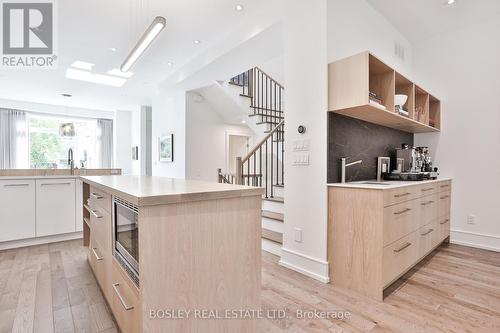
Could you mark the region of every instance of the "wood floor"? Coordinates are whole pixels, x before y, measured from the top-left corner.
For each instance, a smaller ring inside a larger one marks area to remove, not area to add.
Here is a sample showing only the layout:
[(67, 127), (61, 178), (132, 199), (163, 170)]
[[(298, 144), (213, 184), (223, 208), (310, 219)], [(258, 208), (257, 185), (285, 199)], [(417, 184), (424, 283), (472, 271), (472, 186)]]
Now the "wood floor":
[[(500, 254), (492, 252), (453, 245), (443, 245), (440, 249), (406, 275), (396, 284), (391, 287), (383, 304), (311, 279), (278, 265), (277, 258), (267, 253), (263, 253), (262, 298), (264, 309), (286, 309), (288, 319), (260, 321), (261, 332), (400, 332), (404, 333), (453, 332), (491, 333), (500, 331)], [(93, 276), (87, 264), (81, 241), (65, 242), (0, 252), (0, 332), (117, 332), (116, 326)], [(295, 319), (297, 309), (308, 311), (348, 311), (351, 317), (345, 320), (321, 319)]]

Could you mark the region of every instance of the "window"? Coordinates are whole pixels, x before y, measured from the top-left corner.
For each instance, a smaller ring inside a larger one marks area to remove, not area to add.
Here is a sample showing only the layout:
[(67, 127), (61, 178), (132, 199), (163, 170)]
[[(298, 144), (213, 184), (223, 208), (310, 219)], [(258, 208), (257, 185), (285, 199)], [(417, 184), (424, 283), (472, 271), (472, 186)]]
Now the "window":
[[(75, 167), (82, 167), (82, 163), (85, 168), (97, 168), (99, 162), (97, 156), (97, 121), (94, 119), (72, 118), (64, 118), (31, 114), (28, 117), (29, 151), (30, 168), (68, 168), (68, 150), (72, 147), (74, 157)], [(70, 137), (60, 135), (60, 124), (74, 123), (75, 135)]]

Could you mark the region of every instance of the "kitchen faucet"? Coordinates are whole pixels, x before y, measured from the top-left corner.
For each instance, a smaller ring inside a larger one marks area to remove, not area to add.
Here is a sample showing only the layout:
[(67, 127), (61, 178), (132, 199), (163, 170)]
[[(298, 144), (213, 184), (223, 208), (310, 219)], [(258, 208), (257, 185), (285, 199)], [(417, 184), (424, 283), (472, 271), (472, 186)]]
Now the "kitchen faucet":
[(74, 161), (73, 152), (72, 148), (69, 148), (68, 153), (68, 164), (70, 168), (71, 172), (71, 175), (74, 175)]
[(353, 166), (351, 165), (361, 164), (362, 162), (362, 160), (360, 160), (346, 164), (346, 162), (348, 158), (341, 158), (341, 183), (345, 183), (346, 167)]

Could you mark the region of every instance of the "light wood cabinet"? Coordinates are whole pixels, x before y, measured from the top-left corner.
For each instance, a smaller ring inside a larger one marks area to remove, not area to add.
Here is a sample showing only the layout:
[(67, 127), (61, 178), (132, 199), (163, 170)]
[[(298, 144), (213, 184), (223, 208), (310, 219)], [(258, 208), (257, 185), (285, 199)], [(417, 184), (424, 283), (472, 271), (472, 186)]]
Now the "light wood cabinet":
[(0, 242), (7, 241), (30, 238), (35, 237), (35, 180), (6, 180), (0, 182), (0, 202), (2, 206), (0, 210)]
[(333, 284), (353, 290), (378, 300), (383, 300), (383, 291), (412, 267), (449, 237), (451, 193), (451, 180), (418, 183), (412, 182), (411, 185), (385, 189), (381, 188), (362, 188), (335, 186), (329, 187), (328, 257), (330, 266), (330, 279)]
[(76, 213), (75, 179), (49, 179), (41, 180), (36, 180), (36, 237), (54, 235), (73, 232), (76, 231), (75, 223)]
[[(369, 52), (364, 52), (353, 56), (330, 63), (328, 68), (329, 82), (329, 111), (381, 125), (412, 133), (437, 132), (441, 129), (441, 104), (439, 100), (406, 78)], [(407, 94), (408, 98), (404, 106), (408, 112), (408, 116), (399, 114), (395, 108), (395, 94)], [(370, 101), (370, 94), (376, 94), (380, 103), (375, 104)]]

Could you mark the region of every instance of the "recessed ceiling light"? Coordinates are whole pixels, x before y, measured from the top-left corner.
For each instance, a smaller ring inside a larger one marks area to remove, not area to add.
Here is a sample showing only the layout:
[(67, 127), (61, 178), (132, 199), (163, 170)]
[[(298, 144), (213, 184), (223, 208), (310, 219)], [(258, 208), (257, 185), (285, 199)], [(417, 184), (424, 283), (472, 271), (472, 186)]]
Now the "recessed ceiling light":
[(173, 62), (172, 61), (168, 61), (166, 64), (170, 67), (172, 67), (173, 66)]
[(241, 123), (246, 124), (246, 121), (244, 120), (242, 120)]
[(194, 40), (193, 43), (195, 44), (199, 44), (202, 42), (199, 40)]
[(112, 86), (117, 87), (121, 87), (126, 83), (127, 79), (111, 76), (110, 75), (94, 74), (90, 72), (77, 69), (67, 68), (65, 78), (93, 83)]
[(446, 4), (448, 5), (452, 5), (456, 3), (456, 0), (447, 0)]
[(117, 48), (113, 47), (112, 47), (108, 49), (111, 51), (114, 52), (118, 51), (117, 50)]
[(238, 11), (242, 11), (244, 10), (244, 6), (240, 4), (238, 4), (235, 6), (235, 10)]
[(72, 63), (71, 66), (72, 67), (85, 70), (91, 71), (94, 65), (93, 63), (86, 62), (78, 60)]

